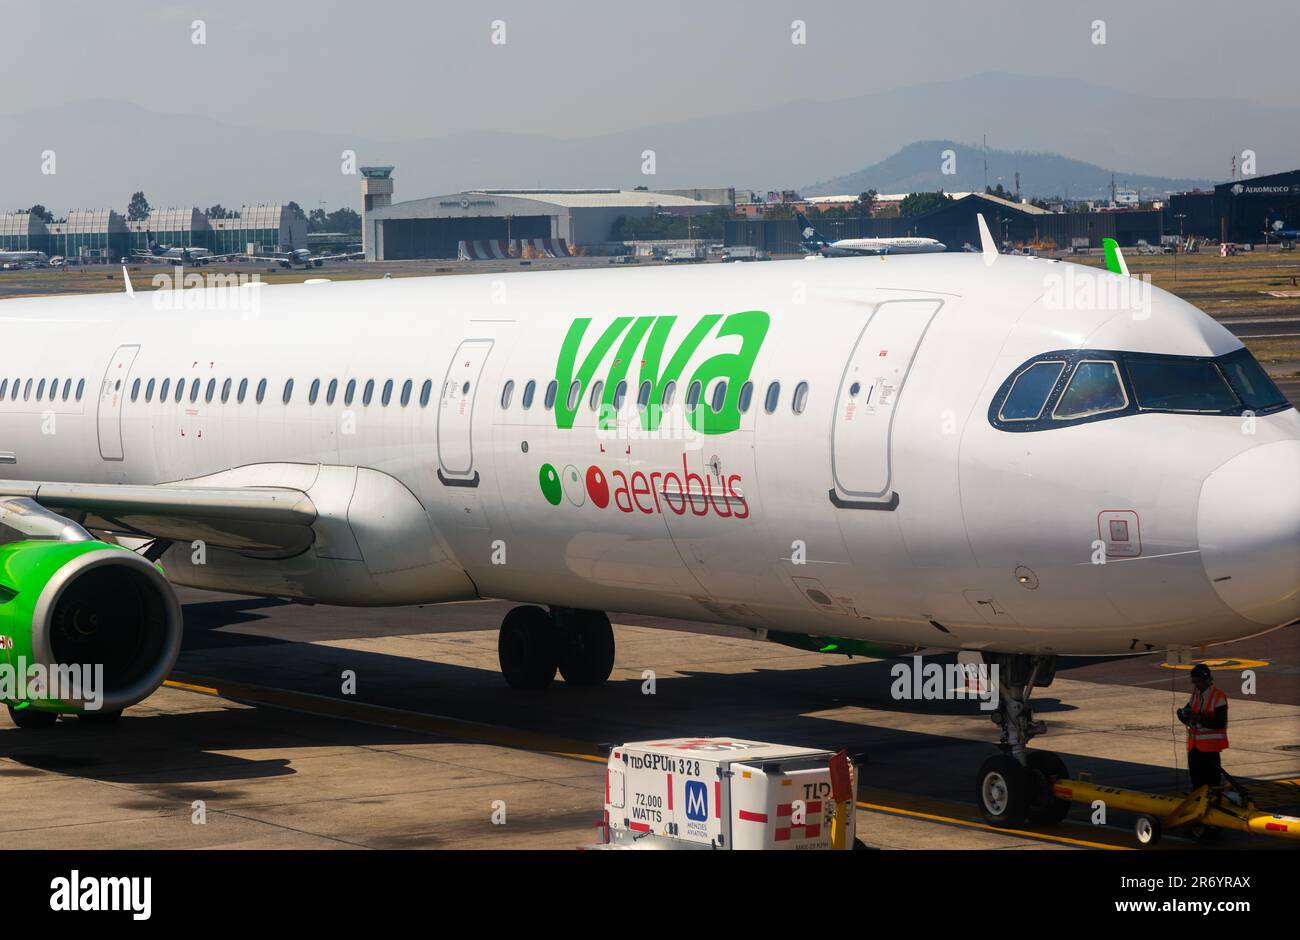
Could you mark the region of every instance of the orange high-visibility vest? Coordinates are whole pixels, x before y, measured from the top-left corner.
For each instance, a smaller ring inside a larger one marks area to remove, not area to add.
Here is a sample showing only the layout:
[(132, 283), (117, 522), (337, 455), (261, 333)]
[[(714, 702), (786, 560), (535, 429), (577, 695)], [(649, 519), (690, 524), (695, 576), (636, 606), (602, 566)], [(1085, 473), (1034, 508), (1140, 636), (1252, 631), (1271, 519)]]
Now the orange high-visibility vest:
[[(1206, 752), (1221, 751), (1229, 747), (1226, 724), (1223, 729), (1187, 728), (1187, 750), (1194, 749)], [(1189, 701), (1189, 706), (1194, 717), (1201, 718), (1208, 718), (1213, 716), (1217, 708), (1227, 703), (1227, 695), (1216, 687), (1212, 686), (1206, 690), (1207, 695), (1195, 690)]]

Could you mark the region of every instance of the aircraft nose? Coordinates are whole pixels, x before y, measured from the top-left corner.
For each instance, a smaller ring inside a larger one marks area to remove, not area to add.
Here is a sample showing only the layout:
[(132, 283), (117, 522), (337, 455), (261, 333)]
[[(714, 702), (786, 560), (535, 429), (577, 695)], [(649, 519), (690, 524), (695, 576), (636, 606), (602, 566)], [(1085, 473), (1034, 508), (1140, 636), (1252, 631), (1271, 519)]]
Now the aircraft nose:
[(1263, 444), (1230, 459), (1209, 475), (1201, 488), (1198, 519), (1198, 537), (1204, 568), (1216, 592), (1225, 603), (1243, 617), (1266, 626), (1279, 626), (1300, 619), (1300, 439)]

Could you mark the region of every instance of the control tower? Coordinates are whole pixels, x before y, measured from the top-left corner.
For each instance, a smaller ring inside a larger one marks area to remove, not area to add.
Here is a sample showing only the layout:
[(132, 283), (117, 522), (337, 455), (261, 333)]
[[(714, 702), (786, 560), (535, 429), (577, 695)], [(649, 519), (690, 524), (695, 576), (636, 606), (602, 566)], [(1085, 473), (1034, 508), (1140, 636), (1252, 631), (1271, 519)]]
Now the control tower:
[(361, 211), (363, 248), (367, 260), (372, 260), (374, 255), (370, 241), (370, 232), (367, 222), (367, 217), (370, 210), (381, 207), (391, 205), (394, 188), (392, 178), (393, 166), (362, 166), (360, 170), (362, 177), (362, 194), (363, 198)]

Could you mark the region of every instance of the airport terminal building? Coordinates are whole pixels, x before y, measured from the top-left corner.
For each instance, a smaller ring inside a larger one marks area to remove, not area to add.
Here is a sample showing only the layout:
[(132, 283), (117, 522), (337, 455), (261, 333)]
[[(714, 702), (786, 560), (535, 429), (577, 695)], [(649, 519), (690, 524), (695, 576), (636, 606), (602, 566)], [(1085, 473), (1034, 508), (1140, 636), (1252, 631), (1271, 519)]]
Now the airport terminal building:
[(719, 208), (719, 204), (681, 195), (638, 190), (590, 189), (582, 190), (474, 190), (377, 206), (366, 211), (363, 225), (366, 257), (369, 261), (421, 259), (454, 259), (485, 244), (503, 245), (512, 242), (546, 243), (547, 250), (565, 254), (570, 250), (609, 243), (613, 226), (621, 218), (651, 217), (663, 213), (686, 216), (702, 215)]
[(50, 256), (85, 262), (113, 262), (148, 250), (151, 243), (172, 247), (205, 248), (217, 254), (259, 254), (307, 247), (306, 220), (284, 206), (244, 206), (229, 218), (209, 218), (197, 208), (153, 210), (146, 220), (130, 221), (113, 209), (72, 210), (64, 221), (48, 222), (28, 212), (0, 213), (0, 250), (39, 250)]

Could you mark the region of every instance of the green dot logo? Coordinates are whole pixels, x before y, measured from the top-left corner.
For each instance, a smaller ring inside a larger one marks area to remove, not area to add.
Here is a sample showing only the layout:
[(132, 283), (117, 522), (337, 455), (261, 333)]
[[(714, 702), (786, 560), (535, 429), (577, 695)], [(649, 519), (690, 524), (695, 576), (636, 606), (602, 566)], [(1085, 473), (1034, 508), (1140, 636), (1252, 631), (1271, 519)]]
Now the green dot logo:
[(542, 464), (539, 474), (539, 484), (542, 492), (547, 501), (553, 505), (559, 505), (563, 496), (563, 489), (559, 475), (554, 467), (550, 463)]

